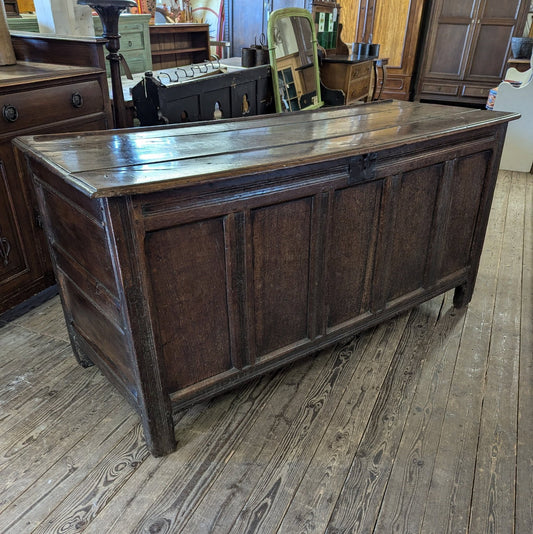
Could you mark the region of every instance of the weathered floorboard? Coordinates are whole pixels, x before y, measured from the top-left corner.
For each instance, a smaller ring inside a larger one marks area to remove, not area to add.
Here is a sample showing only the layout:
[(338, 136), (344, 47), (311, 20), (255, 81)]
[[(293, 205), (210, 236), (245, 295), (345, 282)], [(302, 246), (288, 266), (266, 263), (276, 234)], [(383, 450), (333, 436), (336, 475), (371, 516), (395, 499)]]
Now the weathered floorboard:
[(438, 318), (442, 303), (441, 299), (435, 299), (416, 308), (411, 315), (403, 337), (394, 355), (393, 365), (389, 369), (384, 383), (370, 417), (362, 439), (356, 451), (349, 471), (325, 532), (332, 533), (348, 531), (361, 532), (369, 532), (373, 529), (379, 510), (368, 503), (382, 500), (398, 448), (399, 442), (421, 370), (423, 359), (430, 341), (430, 334)]
[[(520, 336), (520, 360), (518, 393), (519, 397), (518, 414), (517, 461), (516, 519), (516, 534), (526, 534), (532, 530), (533, 522), (533, 445), (533, 397), (532, 393), (533, 381), (533, 318), (533, 179), (528, 179), (525, 184), (524, 241), (522, 276), (522, 310)], [(516, 176), (518, 182), (521, 175)]]
[[(271, 461), (281, 440), (297, 417), (298, 411), (304, 402), (309, 391), (335, 362), (336, 358), (327, 350), (314, 357), (311, 369), (300, 378), (295, 372), (301, 364), (297, 365), (284, 379), (280, 394), (270, 408), (261, 412), (250, 428), (247, 436), (235, 447), (224, 468), (213, 482), (208, 493), (204, 493), (194, 513), (189, 512), (182, 520), (178, 527), (191, 532), (216, 532), (233, 523), (241, 510), (243, 499), (247, 498)], [(354, 343), (361, 348), (368, 342), (368, 336), (346, 344), (341, 350), (348, 352)]]
[(431, 480), (421, 532), (432, 534), (467, 532), (479, 429), (484, 390), (484, 384), (494, 310), (494, 301), (510, 184), (509, 176), (504, 176), (500, 173), (499, 181), (493, 203), (493, 209), (487, 235), (473, 298), (467, 309), (459, 350), (456, 358), (454, 374), (445, 409), (445, 414)]
[(506, 218), (504, 237), (499, 268), (501, 274), (498, 278), (495, 302), (495, 318), (490, 335), (490, 345), (476, 464), (469, 533), (482, 534), (488, 532), (512, 532), (514, 527), (515, 488), (519, 357), (520, 353), (520, 318), (521, 306), (517, 305), (521, 297), (521, 286), (525, 190), (523, 182), (519, 185), (512, 179)]
[[(46, 525), (52, 525), (50, 513), (59, 506), (64, 507), (65, 498), (72, 500), (72, 495), (79, 499), (80, 488), (94, 487), (87, 482), (96, 466), (105, 465), (105, 459), (108, 455), (116, 461), (117, 457), (122, 459), (117, 453), (117, 447), (127, 434), (138, 433), (138, 421), (128, 405), (122, 404), (106, 416), (92, 432), (86, 435), (64, 456), (53, 465), (23, 493), (22, 493), (2, 515), (2, 522), (13, 532), (33, 531), (41, 522), (44, 516), (49, 518)], [(81, 513), (76, 525), (81, 526), (86, 519)], [(90, 510), (95, 512), (99, 510), (99, 506), (91, 506)], [(117, 470), (123, 471), (126, 466), (120, 465)], [(99, 503), (97, 496), (93, 495), (94, 503)], [(98, 454), (88, 454), (88, 451), (98, 451)], [(143, 448), (146, 454), (146, 448), (142, 442), (139, 446)], [(116, 484), (116, 475), (112, 481)]]
[(362, 353), (361, 359), (350, 382), (343, 395), (312, 459), (279, 527), (277, 532), (323, 532), (340, 493), (350, 465), (349, 459), (353, 457), (362, 437), (366, 424), (380, 391), (399, 344), (410, 315), (406, 313), (373, 331), (369, 344)]
[(464, 323), (465, 310), (453, 310), (451, 299), (446, 299), (443, 306), (443, 312), (433, 332), (432, 338), (425, 355), (424, 363), (397, 453), (396, 453), (393, 466), (375, 528), (375, 532), (418, 532), (424, 517), (424, 511), (432, 475), (444, 415)]
[[(130, 482), (131, 488), (142, 487), (143, 492), (134, 492), (133, 498), (122, 505), (109, 507), (88, 531), (98, 533), (103, 526), (115, 525), (130, 532), (137, 531), (137, 524), (144, 524), (147, 529), (154, 528), (158, 525), (167, 524), (177, 529), (184, 518), (189, 516), (205, 493), (210, 492), (213, 481), (235, 453), (241, 441), (245, 440), (245, 449), (248, 455), (246, 467), (253, 463), (256, 455), (261, 453), (261, 445), (269, 451), (268, 437), (261, 443), (262, 434), (256, 435), (251, 444), (248, 440), (248, 429), (253, 427), (257, 418), (262, 416), (262, 406), (276, 405), (283, 409), (301, 387), (305, 394), (307, 381), (316, 379), (323, 367), (320, 361), (310, 371), (311, 360), (296, 365), (285, 374), (280, 372), (268, 379), (262, 379), (241, 390), (239, 395), (226, 395), (209, 403), (204, 409), (201, 417), (188, 424), (183, 425), (181, 420), (176, 426), (180, 447), (169, 460), (170, 468), (165, 460), (151, 461), (153, 472), (145, 473), (141, 470)], [(277, 410), (268, 409), (267, 413), (273, 418), (272, 425), (284, 424)], [(219, 510), (217, 503), (221, 493), (214, 491), (210, 501), (212, 511)], [(147, 501), (145, 497), (147, 493), (160, 498)], [(266, 424), (261, 430), (269, 430)]]

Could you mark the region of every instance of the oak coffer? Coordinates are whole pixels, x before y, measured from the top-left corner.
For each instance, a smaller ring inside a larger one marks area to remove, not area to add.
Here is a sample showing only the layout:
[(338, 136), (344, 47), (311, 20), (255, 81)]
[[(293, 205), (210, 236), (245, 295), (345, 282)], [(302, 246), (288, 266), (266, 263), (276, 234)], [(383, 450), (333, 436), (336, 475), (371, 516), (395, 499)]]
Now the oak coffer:
[(472, 296), (507, 124), (516, 114), (403, 102), (377, 102), (371, 104), (191, 125), (19, 138), (14, 143), (33, 176), (74, 352), (82, 365), (97, 364), (139, 412), (151, 452), (155, 455), (170, 453), (176, 446), (171, 410), (215, 394), (324, 347), (455, 287), (454, 305), (463, 307)]

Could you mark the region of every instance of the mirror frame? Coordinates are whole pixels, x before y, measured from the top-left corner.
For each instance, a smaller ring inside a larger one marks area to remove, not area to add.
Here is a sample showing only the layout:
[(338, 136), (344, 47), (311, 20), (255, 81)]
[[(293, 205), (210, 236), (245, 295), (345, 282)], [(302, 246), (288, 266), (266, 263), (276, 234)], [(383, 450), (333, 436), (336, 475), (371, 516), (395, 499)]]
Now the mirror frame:
[(274, 31), (277, 22), (281, 19), (292, 17), (301, 17), (307, 19), (310, 25), (311, 30), (313, 54), (313, 69), (315, 74), (316, 84), (316, 103), (300, 109), (299, 111), (304, 110), (318, 109), (324, 105), (321, 95), (320, 75), (317, 48), (317, 39), (315, 25), (311, 14), (307, 9), (290, 7), (272, 11), (269, 16), (268, 23), (268, 36), (270, 63), (272, 71), (273, 89), (276, 111), (279, 113), (283, 112), (278, 85), (277, 63)]

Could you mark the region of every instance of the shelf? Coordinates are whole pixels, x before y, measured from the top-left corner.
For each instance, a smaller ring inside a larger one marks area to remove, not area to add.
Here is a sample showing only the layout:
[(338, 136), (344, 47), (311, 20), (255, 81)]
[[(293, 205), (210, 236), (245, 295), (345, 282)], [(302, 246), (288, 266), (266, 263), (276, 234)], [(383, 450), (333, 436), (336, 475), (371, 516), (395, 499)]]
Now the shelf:
[(205, 47), (198, 47), (196, 48), (179, 49), (167, 50), (152, 50), (152, 56), (157, 55), (185, 54), (205, 51)]

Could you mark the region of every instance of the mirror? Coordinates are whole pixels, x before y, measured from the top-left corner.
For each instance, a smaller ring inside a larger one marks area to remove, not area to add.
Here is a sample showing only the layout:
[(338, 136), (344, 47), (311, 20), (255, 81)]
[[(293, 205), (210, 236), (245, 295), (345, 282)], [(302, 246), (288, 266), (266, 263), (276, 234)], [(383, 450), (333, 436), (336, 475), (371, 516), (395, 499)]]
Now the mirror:
[(270, 48), (270, 61), (272, 69), (272, 76), (275, 85), (277, 79), (278, 89), (274, 88), (274, 95), (277, 112), (289, 112), (307, 109), (316, 109), (323, 105), (321, 97), (316, 35), (311, 13), (305, 9), (295, 8), (286, 8), (273, 11), (270, 15), (268, 23), (268, 40)]

